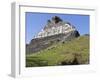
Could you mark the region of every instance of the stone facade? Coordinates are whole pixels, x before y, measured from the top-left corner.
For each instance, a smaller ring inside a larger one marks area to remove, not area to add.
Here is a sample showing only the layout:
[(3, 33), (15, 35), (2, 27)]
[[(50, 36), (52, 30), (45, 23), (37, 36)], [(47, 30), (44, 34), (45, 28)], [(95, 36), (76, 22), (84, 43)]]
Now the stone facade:
[(59, 16), (54, 16), (50, 21), (49, 19), (45, 27), (43, 27), (45, 28), (41, 30), (35, 37), (36, 38), (38, 38), (50, 36), (58, 34), (65, 33), (65, 34), (70, 32), (76, 30), (75, 27), (68, 22), (65, 22), (58, 17)]
[(38, 52), (45, 49), (49, 47), (55, 43), (69, 41), (75, 38), (80, 36), (79, 32), (77, 31), (73, 25), (68, 22), (65, 22), (58, 17), (57, 16), (53, 17), (50, 21), (49, 19), (46, 25), (35, 37), (35, 38), (32, 39), (29, 44), (26, 44), (26, 54), (30, 54)]

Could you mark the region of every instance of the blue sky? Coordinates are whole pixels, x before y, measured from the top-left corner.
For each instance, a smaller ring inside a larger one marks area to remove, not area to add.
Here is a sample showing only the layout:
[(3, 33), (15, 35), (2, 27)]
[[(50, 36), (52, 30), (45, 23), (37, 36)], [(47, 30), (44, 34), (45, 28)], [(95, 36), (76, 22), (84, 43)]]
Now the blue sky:
[(89, 34), (89, 21), (90, 23), (89, 19), (89, 15), (83, 15), (69, 14), (58, 14), (52, 13), (54, 14), (50, 13), (40, 13), (26, 12), (25, 15), (25, 21), (26, 25), (25, 23), (26, 27), (26, 43), (29, 43), (31, 39), (33, 39), (34, 36), (37, 35), (38, 32), (41, 31), (42, 28), (46, 25), (47, 21), (48, 20), (52, 18), (54, 16), (59, 16), (63, 21), (67, 22), (67, 21), (71, 23), (73, 25), (74, 25), (81, 35), (85, 34)]

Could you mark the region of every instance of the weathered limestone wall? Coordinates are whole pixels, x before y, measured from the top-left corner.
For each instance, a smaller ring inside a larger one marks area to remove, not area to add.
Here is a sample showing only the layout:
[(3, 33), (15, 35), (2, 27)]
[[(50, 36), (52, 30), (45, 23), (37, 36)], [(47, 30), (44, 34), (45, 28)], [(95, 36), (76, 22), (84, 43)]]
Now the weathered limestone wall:
[(40, 38), (38, 38), (32, 39), (30, 43), (28, 45), (27, 43), (26, 50), (26, 54), (31, 54), (39, 51), (45, 49), (53, 44), (53, 43), (58, 42), (68, 41), (79, 36), (80, 36), (79, 32), (75, 30), (76, 31), (72, 31), (68, 33), (64, 34), (63, 33), (59, 34), (46, 37)]

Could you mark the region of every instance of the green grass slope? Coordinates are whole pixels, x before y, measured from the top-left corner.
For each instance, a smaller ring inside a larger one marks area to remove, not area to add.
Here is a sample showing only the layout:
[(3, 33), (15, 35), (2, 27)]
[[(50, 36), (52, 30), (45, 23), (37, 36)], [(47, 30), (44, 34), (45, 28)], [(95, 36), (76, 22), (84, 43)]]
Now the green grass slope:
[(89, 36), (81, 36), (79, 37), (74, 39), (70, 41), (60, 42), (58, 42), (51, 46), (47, 48), (46, 49), (36, 53), (30, 55), (26, 55), (26, 67), (30, 67), (41, 66), (49, 66), (64, 65), (70, 65), (85, 64), (89, 64)]

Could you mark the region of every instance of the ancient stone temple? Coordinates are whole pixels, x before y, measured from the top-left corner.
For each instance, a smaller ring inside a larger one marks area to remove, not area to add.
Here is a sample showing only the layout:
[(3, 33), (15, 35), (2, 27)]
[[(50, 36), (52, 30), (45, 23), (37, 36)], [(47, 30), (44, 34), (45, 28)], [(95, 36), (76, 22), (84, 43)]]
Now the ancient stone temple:
[(55, 17), (52, 17), (52, 19), (47, 21), (47, 23), (43, 29), (30, 41), (30, 43), (26, 45), (26, 54), (30, 54), (35, 53), (39, 51), (43, 50), (51, 46), (52, 45), (54, 44), (52, 43), (62, 42), (69, 41), (79, 36), (80, 36), (79, 32), (77, 31), (73, 25), (68, 22), (65, 22), (57, 16), (53, 16)]
[(63, 33), (65, 34), (71, 32), (71, 31), (75, 31), (76, 30), (75, 27), (68, 22), (64, 22), (60, 17), (56, 16), (55, 16), (53, 17), (52, 18), (52, 19), (47, 21), (47, 23), (43, 29), (34, 37), (37, 38), (38, 38), (50, 36)]

